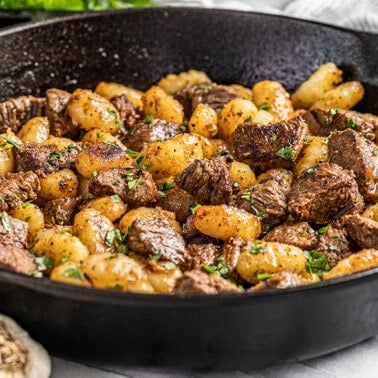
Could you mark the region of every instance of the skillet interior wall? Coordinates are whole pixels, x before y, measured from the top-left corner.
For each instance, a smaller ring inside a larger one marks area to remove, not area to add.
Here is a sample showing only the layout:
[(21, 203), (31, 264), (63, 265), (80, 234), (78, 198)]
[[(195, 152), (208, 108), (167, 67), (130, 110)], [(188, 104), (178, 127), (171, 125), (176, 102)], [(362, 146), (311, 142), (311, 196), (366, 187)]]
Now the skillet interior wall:
[[(170, 72), (177, 72), (193, 68), (205, 70), (212, 79), (220, 83), (238, 83), (250, 85), (259, 80), (268, 79), (281, 81), (290, 92), (323, 62), (332, 61), (343, 68), (347, 77), (363, 81), (366, 91), (365, 98), (359, 106), (359, 110), (378, 113), (378, 105), (373, 99), (378, 95), (378, 81), (376, 70), (378, 63), (377, 35), (352, 32), (297, 20), (244, 12), (200, 9), (161, 8), (75, 15), (68, 19), (52, 20), (29, 25), (20, 26), (0, 32), (0, 101), (23, 94), (43, 95), (46, 88), (55, 87), (71, 90), (76, 87), (93, 87), (100, 80), (120, 82), (143, 89), (154, 83), (162, 76)], [(135, 17), (138, 12), (144, 12), (143, 17)]]

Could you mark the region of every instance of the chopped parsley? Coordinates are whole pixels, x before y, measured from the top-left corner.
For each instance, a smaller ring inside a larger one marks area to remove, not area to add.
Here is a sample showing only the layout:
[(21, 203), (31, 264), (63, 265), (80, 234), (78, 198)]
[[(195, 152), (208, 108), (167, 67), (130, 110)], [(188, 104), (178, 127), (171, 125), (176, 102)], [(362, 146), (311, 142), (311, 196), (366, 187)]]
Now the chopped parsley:
[(149, 257), (147, 261), (159, 261), (161, 257), (161, 253), (159, 249), (157, 252)]
[(323, 273), (330, 270), (330, 265), (329, 265), (326, 257), (322, 252), (316, 251), (304, 251), (304, 254), (307, 260), (307, 269), (311, 274), (315, 274), (321, 277), (322, 277)]
[(96, 176), (97, 178), (98, 172), (99, 171), (93, 171), (90, 176), (90, 180), (93, 180)]
[(352, 118), (348, 118), (345, 125), (346, 125), (346, 128), (350, 128), (355, 130), (357, 128), (357, 124), (355, 122)]
[(120, 126), (120, 122), (119, 117), (116, 111), (111, 109), (103, 113), (102, 120), (106, 122), (112, 119), (114, 120), (114, 123), (117, 128), (121, 127)]
[(336, 115), (338, 111), (338, 109), (336, 108), (332, 108), (329, 110), (329, 114), (332, 115)]
[(287, 146), (280, 148), (275, 154), (275, 155), (284, 159), (284, 160), (291, 161), (295, 160), (295, 159), (297, 155), (293, 148), (289, 146)]
[(135, 135), (138, 130), (138, 128), (136, 127), (132, 128), (130, 131), (130, 135), (133, 136)]
[(128, 189), (131, 190), (137, 189), (136, 188), (141, 181), (143, 177), (135, 178), (133, 173), (128, 172), (124, 174), (124, 176), (126, 180)]
[(274, 274), (269, 273), (265, 272), (259, 272), (261, 273), (256, 273), (256, 279), (260, 281), (263, 280), (265, 280), (271, 278)]
[(150, 123), (154, 120), (154, 116), (152, 115), (146, 115), (143, 121), (145, 123)]
[(258, 254), (267, 252), (267, 248), (265, 244), (255, 244), (250, 248), (249, 253), (254, 254)]
[(250, 116), (245, 119), (244, 120), (245, 123), (250, 122), (252, 122), (253, 121), (252, 116)]
[(135, 151), (132, 150), (127, 148), (125, 151), (126, 154), (131, 157), (137, 157), (139, 154), (139, 152)]
[(4, 136), (1, 136), (0, 134), (0, 139), (4, 140), (5, 142), (5, 143), (0, 145), (0, 147), (4, 147), (6, 144), (10, 144), (11, 145), (17, 149), (21, 149), (21, 145), (18, 143)]
[(64, 156), (62, 152), (58, 150), (59, 151), (54, 151), (56, 152), (51, 153), (47, 159), (48, 161), (52, 161), (62, 159)]
[(1, 215), (1, 223), (3, 227), (2, 231), (1, 232), (2, 234), (6, 234), (9, 232), (13, 231), (14, 227), (12, 223), (11, 223), (8, 215), (4, 210)]
[(23, 209), (27, 208), (29, 205), (30, 204), (34, 201), (30, 200), (27, 200), (29, 201), (22, 202), (21, 205)]
[(258, 111), (259, 110), (269, 111), (271, 108), (271, 106), (266, 102), (262, 104), (257, 107)]
[(116, 194), (117, 195), (112, 195), (111, 197), (112, 201), (117, 202), (117, 203), (121, 202), (121, 200), (120, 196)]
[(170, 261), (169, 261), (165, 263), (164, 262), (163, 266), (166, 270), (171, 271), (176, 269), (177, 268), (176, 264)]
[(314, 167), (310, 167), (312, 168), (308, 168), (306, 171), (306, 173), (310, 174), (314, 174), (315, 172), (316, 171)]
[(216, 269), (214, 265), (207, 264), (203, 264), (202, 267), (202, 269), (207, 273), (211, 273), (209, 274), (215, 273)]
[(189, 121), (185, 119), (182, 124), (185, 128), (188, 128), (189, 124)]
[(67, 145), (65, 148), (65, 149), (68, 153), (72, 153), (77, 152), (77, 150), (76, 145), (71, 143), (72, 144)]
[(317, 230), (316, 232), (318, 235), (322, 235), (328, 232), (328, 230), (332, 229), (332, 225), (330, 224), (327, 225), (322, 227)]
[[(117, 247), (117, 251), (118, 253), (118, 248), (122, 245), (124, 245), (124, 241), (126, 237), (126, 234), (122, 235), (121, 231), (118, 229), (113, 229), (108, 231), (105, 235), (105, 237), (104, 242), (107, 247), (111, 247), (113, 246)], [(120, 253), (125, 253), (125, 254), (129, 251), (127, 251), (123, 248), (121, 248), (122, 252)]]
[(40, 272), (53, 269), (54, 267), (54, 258), (46, 256), (39, 256), (41, 257), (36, 257), (34, 260), (37, 266), (38, 272)]
[(162, 191), (166, 191), (170, 189), (174, 188), (174, 182), (172, 181), (162, 182), (158, 187), (158, 190)]
[(84, 276), (82, 272), (78, 269), (73, 268), (69, 268), (64, 272), (64, 276), (67, 277), (76, 279), (84, 281)]
[(198, 209), (203, 205), (200, 204), (196, 204), (190, 207), (191, 214), (192, 213), (194, 215)]
[(264, 212), (257, 209), (254, 205), (254, 200), (252, 196), (252, 194), (253, 188), (248, 192), (244, 192), (246, 193), (241, 194), (240, 198), (245, 200), (249, 202), (250, 207), (254, 210), (256, 216), (263, 218), (265, 218), (269, 215), (268, 214)]
[(121, 291), (123, 290), (123, 286), (119, 284), (115, 284), (114, 286), (109, 286), (108, 289), (111, 290), (117, 291)]
[(269, 140), (271, 143), (275, 143), (277, 140), (277, 135), (275, 134), (273, 135), (269, 138)]

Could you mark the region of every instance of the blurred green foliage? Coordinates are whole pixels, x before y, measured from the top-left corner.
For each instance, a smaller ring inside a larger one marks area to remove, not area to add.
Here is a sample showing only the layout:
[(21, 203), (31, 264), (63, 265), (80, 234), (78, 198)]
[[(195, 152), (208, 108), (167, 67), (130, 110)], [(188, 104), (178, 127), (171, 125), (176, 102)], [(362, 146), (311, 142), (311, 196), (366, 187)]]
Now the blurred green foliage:
[(0, 0), (0, 9), (7, 10), (37, 10), (60, 11), (80, 11), (95, 10), (118, 9), (133, 7), (144, 7), (153, 5), (151, 0), (77, 0)]

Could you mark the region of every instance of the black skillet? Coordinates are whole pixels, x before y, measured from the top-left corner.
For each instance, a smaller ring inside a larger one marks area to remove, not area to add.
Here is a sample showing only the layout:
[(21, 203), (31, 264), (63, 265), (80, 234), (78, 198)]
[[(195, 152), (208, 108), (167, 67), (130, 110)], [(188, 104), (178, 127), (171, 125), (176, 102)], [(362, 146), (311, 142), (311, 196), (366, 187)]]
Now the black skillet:
[[(81, 288), (23, 276), (5, 270), (0, 271), (0, 311), (11, 316), (23, 326), (53, 354), (103, 366), (151, 365), (190, 368), (255, 368), (277, 363), (310, 358), (338, 350), (370, 337), (378, 332), (378, 268), (344, 278), (289, 290), (233, 295), (204, 296), (140, 295)], [(82, 14), (4, 29), (0, 34), (0, 100), (27, 93), (42, 95), (48, 86), (70, 89), (77, 87), (93, 87), (98, 80), (117, 81), (144, 89), (169, 72), (177, 72), (194, 68), (204, 70), (218, 83), (239, 83), (250, 86), (256, 81), (264, 79), (279, 80), (290, 92), (323, 62), (333, 61), (344, 70), (346, 79), (361, 79), (366, 89), (365, 98), (359, 106), (359, 110), (378, 113), (378, 35), (354, 32), (328, 26), (281, 17), (233, 11), (170, 8), (133, 10), (108, 13)]]

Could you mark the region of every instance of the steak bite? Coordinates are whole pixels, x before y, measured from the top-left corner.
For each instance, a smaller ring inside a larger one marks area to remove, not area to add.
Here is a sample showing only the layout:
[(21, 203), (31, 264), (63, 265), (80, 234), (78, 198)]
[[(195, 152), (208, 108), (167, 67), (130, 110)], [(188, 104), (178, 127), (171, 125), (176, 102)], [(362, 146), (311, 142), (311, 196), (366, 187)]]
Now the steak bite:
[(129, 101), (128, 100), (126, 95), (122, 94), (122, 95), (111, 97), (110, 101), (114, 106), (118, 112), (122, 123), (125, 128), (129, 128), (133, 127), (136, 122), (138, 121), (139, 117), (139, 116), (135, 110), (131, 102)]
[(228, 204), (232, 200), (233, 188), (233, 182), (232, 177), (227, 166), (221, 158), (215, 157), (208, 159), (196, 159), (180, 174), (176, 180), (177, 184), (193, 196), (197, 203), (217, 205), (222, 204)]
[(325, 224), (339, 221), (342, 215), (359, 213), (363, 210), (364, 204), (363, 198), (359, 192), (357, 183), (352, 172), (344, 169), (336, 164), (322, 163), (313, 168), (305, 170), (293, 183), (288, 196), (288, 211), (295, 219), (317, 224)]
[(298, 247), (304, 250), (309, 250), (316, 249), (318, 242), (318, 238), (315, 232), (311, 227), (308, 222), (297, 222), (299, 223), (287, 224), (283, 224), (277, 226), (267, 233), (263, 239), (266, 241), (271, 241), (293, 245)]
[(122, 142), (129, 148), (135, 151), (140, 151), (149, 144), (158, 141), (163, 141), (168, 140), (181, 133), (185, 132), (185, 126), (181, 125), (175, 123), (160, 119), (154, 119), (150, 122), (145, 121), (136, 123), (132, 129), (128, 130), (122, 138)]
[(186, 249), (184, 240), (180, 234), (172, 228), (168, 221), (161, 219), (148, 219), (144, 220), (140, 219), (136, 219), (132, 224), (127, 235), (127, 243), (129, 250), (153, 258), (170, 261), (183, 268), (187, 267), (190, 263), (190, 257)]
[(25, 201), (33, 200), (37, 199), (37, 194), (40, 189), (40, 183), (38, 177), (34, 172), (28, 171), (29, 172), (10, 173), (0, 174), (0, 211), (7, 211), (13, 208), (17, 205)]
[(191, 265), (190, 269), (200, 269), (204, 265), (217, 265), (217, 259), (220, 253), (219, 247), (212, 243), (201, 244), (197, 243), (187, 244), (187, 251), (190, 256), (191, 260)]
[(37, 265), (35, 264), (33, 256), (26, 250), (12, 245), (2, 244), (0, 242), (0, 267), (4, 267), (13, 271), (27, 275), (32, 275), (37, 269)]
[(52, 227), (56, 225), (68, 225), (72, 224), (74, 215), (76, 211), (77, 207), (81, 200), (81, 197), (71, 198), (68, 197), (64, 198), (60, 198), (49, 201), (42, 206), (41, 209), (44, 215), (45, 227)]
[(352, 129), (346, 129), (346, 130), (333, 133), (330, 138), (328, 144), (330, 161), (344, 168), (354, 172), (360, 191), (368, 201), (378, 201), (378, 148), (376, 144), (368, 140)]
[(234, 206), (241, 208), (258, 216), (262, 217), (263, 229), (269, 229), (281, 223), (285, 220), (287, 213), (287, 196), (290, 190), (290, 187), (292, 175), (289, 171), (275, 169), (277, 170), (269, 170), (259, 177), (258, 184), (255, 185), (247, 191), (242, 192), (234, 197)]
[(119, 195), (122, 200), (132, 207), (138, 207), (150, 205), (158, 200), (159, 196), (156, 185), (150, 173), (141, 169), (133, 168), (115, 168), (104, 171), (99, 171), (97, 175), (94, 177), (89, 185), (89, 192), (97, 196), (113, 195), (115, 194)]
[(301, 285), (302, 283), (299, 276), (295, 273), (290, 271), (283, 271), (275, 274), (271, 277), (266, 280), (261, 281), (250, 289), (252, 291), (272, 289), (283, 289), (295, 287)]
[(271, 168), (292, 168), (303, 147), (305, 141), (308, 134), (308, 128), (303, 118), (298, 117), (290, 119), (273, 124), (264, 125), (255, 123), (244, 123), (239, 125), (234, 132), (233, 137), (234, 155), (236, 159), (247, 163), (252, 167), (264, 170)]
[(70, 99), (71, 95), (69, 92), (55, 88), (51, 88), (46, 90), (46, 115), (48, 118), (50, 126), (50, 134), (59, 137), (75, 137), (79, 132), (79, 127), (72, 124), (66, 112), (66, 106)]
[(351, 238), (356, 242), (359, 247), (364, 248), (373, 248), (378, 249), (378, 222), (372, 219), (356, 214), (354, 215), (348, 215), (343, 218), (345, 228)]
[(44, 116), (45, 110), (45, 105), (46, 101), (45, 98), (39, 98), (29, 95), (27, 96), (21, 96), (16, 98), (12, 98), (4, 102), (0, 103), (0, 133), (4, 133), (9, 128), (15, 133), (29, 120), (37, 116)]
[(186, 221), (187, 218), (190, 213), (190, 207), (196, 203), (193, 196), (183, 189), (175, 187), (171, 189), (166, 191), (159, 191), (160, 196), (156, 204), (158, 206), (164, 209), (175, 213), (177, 221), (182, 223)]
[(191, 271), (184, 272), (183, 276), (177, 279), (174, 291), (176, 293), (190, 294), (190, 293), (213, 294), (223, 293), (228, 292), (241, 292), (236, 286), (220, 276), (216, 273), (212, 274), (208, 274), (199, 270), (189, 270)]
[(28, 247), (28, 241), (27, 241), (29, 225), (27, 222), (20, 220), (9, 215), (5, 212), (0, 213), (0, 245), (10, 245), (19, 248), (23, 249)]
[(55, 172), (64, 169), (75, 169), (75, 160), (79, 150), (79, 148), (73, 144), (68, 147), (64, 150), (59, 150), (56, 145), (44, 145), (32, 142), (27, 144), (15, 152), (15, 157), (16, 169), (18, 172), (25, 171), (35, 171), (39, 176)]
[(351, 247), (346, 230), (342, 229), (337, 229), (330, 227), (326, 227), (326, 231), (320, 234), (319, 237), (318, 243), (315, 249), (321, 252), (326, 256), (328, 264), (332, 268), (341, 260), (347, 257), (351, 254)]
[(374, 140), (376, 136), (374, 132), (375, 128), (374, 124), (365, 120), (361, 114), (355, 111), (338, 109), (331, 109), (327, 110), (320, 108), (314, 108), (304, 113), (302, 116), (308, 125), (311, 134), (321, 136), (328, 136), (332, 131), (343, 130), (349, 128), (353, 129), (358, 132), (367, 139)]
[(175, 98), (183, 105), (186, 117), (189, 118), (196, 108), (201, 103), (207, 104), (219, 114), (226, 104), (236, 98), (240, 97), (237, 93), (235, 89), (230, 86), (215, 84), (217, 83), (203, 83), (201, 84), (197, 84), (179, 91), (175, 93)]

